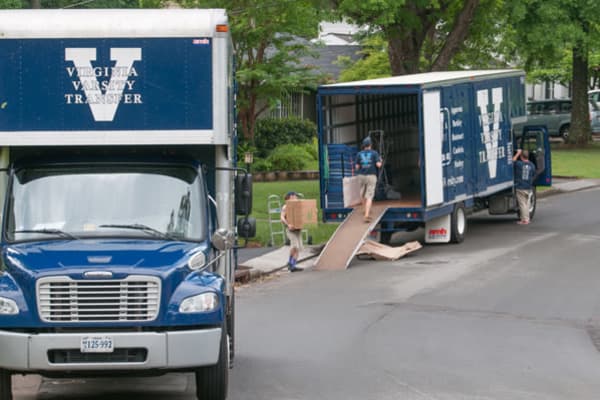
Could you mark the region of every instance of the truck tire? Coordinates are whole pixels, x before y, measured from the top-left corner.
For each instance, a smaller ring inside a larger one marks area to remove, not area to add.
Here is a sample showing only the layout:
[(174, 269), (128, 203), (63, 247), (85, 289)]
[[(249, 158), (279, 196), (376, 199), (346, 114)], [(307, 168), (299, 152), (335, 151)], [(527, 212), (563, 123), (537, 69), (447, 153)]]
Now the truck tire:
[(568, 139), (569, 134), (570, 126), (568, 123), (560, 128), (559, 133), (560, 137), (566, 142)]
[(465, 210), (464, 205), (458, 203), (455, 207), (451, 215), (451, 237), (450, 241), (453, 243), (461, 243), (464, 239), (466, 231), (467, 225), (466, 213)]
[(218, 361), (216, 365), (198, 368), (195, 372), (196, 390), (198, 400), (226, 400), (228, 391), (229, 360), (228, 349), (228, 337), (226, 324), (224, 324), (221, 337)]
[(235, 291), (232, 287), (232, 295), (230, 301), (230, 310), (227, 316), (228, 337), (229, 355), (229, 369), (233, 368), (233, 364), (235, 353)]
[(390, 245), (393, 232), (385, 231), (384, 232), (380, 232), (380, 239), (379, 241), (381, 244)]
[(533, 187), (531, 194), (530, 206), (529, 208), (530, 220), (533, 220), (533, 218), (535, 214), (537, 203), (537, 198), (536, 187)]
[(12, 383), (11, 376), (10, 372), (6, 371), (7, 370), (0, 369), (0, 400), (13, 400), (12, 393)]

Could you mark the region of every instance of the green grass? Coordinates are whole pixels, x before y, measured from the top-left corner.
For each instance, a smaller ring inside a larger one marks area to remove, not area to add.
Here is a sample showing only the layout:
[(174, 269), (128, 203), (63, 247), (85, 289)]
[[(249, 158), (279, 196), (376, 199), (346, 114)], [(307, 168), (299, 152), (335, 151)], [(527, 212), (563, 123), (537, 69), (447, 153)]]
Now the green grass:
[(582, 149), (570, 148), (564, 145), (557, 145), (552, 147), (552, 172), (554, 176), (565, 176), (583, 178), (600, 178), (600, 142), (596, 142), (586, 148)]
[[(253, 209), (252, 216), (257, 219), (257, 236), (252, 241), (257, 242), (264, 246), (270, 242), (269, 217), (267, 204), (269, 195), (278, 195), (283, 206), (283, 198), (287, 192), (294, 191), (303, 194), (304, 198), (309, 199), (317, 199), (317, 204), (319, 204), (319, 180), (312, 180), (308, 181), (289, 181), (267, 182), (256, 182), (253, 186)], [(326, 224), (320, 223), (316, 226), (312, 226), (308, 227), (308, 234), (312, 236), (313, 244), (320, 244), (326, 242), (337, 227), (337, 224)], [(282, 241), (281, 234), (275, 238), (275, 246), (282, 246)], [(274, 231), (279, 231), (283, 228), (280, 223), (276, 223), (272, 225)], [(275, 221), (279, 221), (279, 214), (273, 213), (270, 218)], [(321, 219), (321, 210), (319, 210), (319, 222)]]

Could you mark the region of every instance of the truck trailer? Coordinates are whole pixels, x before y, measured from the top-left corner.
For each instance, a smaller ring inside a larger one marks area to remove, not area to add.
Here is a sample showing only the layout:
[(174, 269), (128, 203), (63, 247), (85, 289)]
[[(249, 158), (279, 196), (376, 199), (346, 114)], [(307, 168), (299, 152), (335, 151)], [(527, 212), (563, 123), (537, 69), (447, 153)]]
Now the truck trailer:
[[(344, 202), (344, 181), (354, 174), (355, 157), (364, 138), (370, 135), (374, 144), (373, 148), (381, 153), (384, 165), (380, 171), (375, 201), (386, 207), (379, 207), (382, 213), (373, 229), (384, 242), (388, 242), (393, 232), (425, 227), (425, 241), (429, 243), (461, 242), (465, 237), (468, 214), (487, 208), (491, 214), (515, 213), (517, 208), (514, 194), (512, 157), (515, 145), (532, 147), (534, 163), (538, 163), (537, 185), (551, 185), (550, 156), (547, 137), (542, 126), (514, 134), (512, 124), (526, 121), (525, 73), (517, 70), (435, 72), (319, 86), (317, 94), (321, 202), (324, 222), (343, 222), (355, 209)], [(534, 195), (530, 204), (535, 210), (536, 199)], [(516, 138), (522, 138), (523, 143), (515, 144)], [(350, 229), (342, 224), (341, 229)]]
[(11, 374), (40, 374), (47, 377), (150, 376), (173, 372), (195, 372), (198, 399), (226, 399), (228, 376), (234, 351), (234, 296), (236, 215), (245, 214), (238, 222), (247, 235), (255, 228), (249, 216), (251, 177), (236, 168), (234, 109), (233, 53), (227, 15), (221, 9), (193, 10), (20, 10), (0, 12), (0, 186), (3, 197), (0, 279), (0, 400), (11, 400)]

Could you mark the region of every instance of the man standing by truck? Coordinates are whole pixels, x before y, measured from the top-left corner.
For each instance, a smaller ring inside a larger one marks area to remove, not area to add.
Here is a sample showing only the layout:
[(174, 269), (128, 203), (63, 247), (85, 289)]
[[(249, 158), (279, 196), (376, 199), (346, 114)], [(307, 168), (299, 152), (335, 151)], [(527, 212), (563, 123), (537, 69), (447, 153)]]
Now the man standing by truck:
[(371, 139), (368, 135), (362, 142), (362, 150), (356, 155), (356, 168), (359, 178), (361, 201), (364, 211), (364, 219), (367, 223), (371, 222), (370, 210), (371, 208), (377, 182), (377, 168), (381, 168), (382, 164), (382, 160), (378, 152), (371, 149), (372, 143)]
[(535, 166), (529, 159), (529, 151), (518, 149), (513, 158), (513, 162), (515, 162), (515, 183), (516, 195), (519, 208), (520, 219), (517, 223), (521, 225), (529, 224), (530, 220), (530, 215), (529, 210), (530, 206), (529, 201), (532, 189), (533, 178), (535, 171)]

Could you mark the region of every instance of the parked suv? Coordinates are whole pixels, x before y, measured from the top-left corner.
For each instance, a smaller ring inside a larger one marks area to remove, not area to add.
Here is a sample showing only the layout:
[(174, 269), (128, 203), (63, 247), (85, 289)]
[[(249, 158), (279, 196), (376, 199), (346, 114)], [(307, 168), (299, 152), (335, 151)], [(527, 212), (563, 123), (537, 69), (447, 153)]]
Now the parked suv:
[[(515, 132), (520, 132), (524, 125), (545, 125), (550, 136), (566, 139), (568, 136), (570, 128), (572, 103), (571, 99), (556, 99), (552, 100), (538, 100), (527, 102), (527, 122), (513, 125)], [(600, 105), (594, 101), (590, 101), (589, 105), (590, 119), (592, 131), (600, 133)]]

